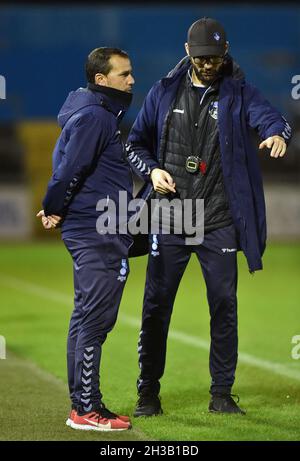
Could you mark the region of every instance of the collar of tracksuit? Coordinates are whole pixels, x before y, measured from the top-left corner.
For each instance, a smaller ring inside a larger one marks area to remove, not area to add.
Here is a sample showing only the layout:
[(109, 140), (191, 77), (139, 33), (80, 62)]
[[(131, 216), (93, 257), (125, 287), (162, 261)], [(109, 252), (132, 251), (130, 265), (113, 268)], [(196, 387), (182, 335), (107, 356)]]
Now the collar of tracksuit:
[(90, 83), (89, 82), (87, 86), (90, 91), (95, 92), (101, 94), (101, 105), (118, 117), (128, 109), (131, 103), (133, 94), (126, 92), (113, 88)]

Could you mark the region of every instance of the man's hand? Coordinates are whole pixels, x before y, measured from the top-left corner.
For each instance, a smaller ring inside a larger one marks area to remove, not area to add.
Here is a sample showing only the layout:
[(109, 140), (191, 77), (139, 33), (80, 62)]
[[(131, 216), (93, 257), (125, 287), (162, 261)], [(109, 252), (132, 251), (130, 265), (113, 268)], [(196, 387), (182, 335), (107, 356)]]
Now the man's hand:
[(42, 224), (45, 229), (48, 230), (52, 228), (56, 228), (57, 225), (57, 223), (58, 225), (62, 218), (60, 216), (52, 215), (46, 217), (44, 211), (45, 210), (40, 210), (37, 214), (36, 216), (41, 218)]
[(175, 187), (176, 186), (172, 178), (168, 172), (164, 170), (158, 168), (154, 168), (151, 173), (151, 179), (153, 184), (154, 190), (162, 194), (166, 194), (170, 192), (176, 192)]
[(276, 135), (271, 137), (270, 137), (265, 140), (259, 145), (259, 149), (263, 149), (264, 147), (271, 148), (272, 146), (272, 149), (270, 155), (271, 157), (275, 157), (275, 158), (284, 156), (286, 152), (286, 143), (283, 137)]

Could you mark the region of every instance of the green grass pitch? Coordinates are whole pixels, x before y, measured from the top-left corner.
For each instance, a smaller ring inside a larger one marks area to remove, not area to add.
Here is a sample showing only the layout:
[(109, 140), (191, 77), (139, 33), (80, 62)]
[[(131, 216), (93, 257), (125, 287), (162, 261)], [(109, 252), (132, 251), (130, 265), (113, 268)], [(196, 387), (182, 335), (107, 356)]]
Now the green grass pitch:
[[(162, 380), (161, 394), (164, 416), (133, 419), (133, 430), (117, 434), (76, 431), (64, 426), (69, 410), (66, 379), (66, 361), (65, 357), (67, 330), (72, 307), (72, 266), (70, 257), (60, 241), (52, 243), (1, 245), (0, 287), (1, 291), (0, 334), (6, 338), (8, 352), (6, 360), (0, 360), (0, 440), (126, 440), (187, 441), (226, 440), (300, 440), (300, 361), (292, 358), (292, 337), (300, 334), (300, 244), (269, 244), (264, 257), (264, 270), (251, 276), (248, 272), (244, 256), (239, 253), (239, 360), (233, 392), (240, 395), (240, 405), (248, 411), (246, 416), (211, 415), (207, 412), (210, 380), (208, 366), (209, 317), (204, 284), (197, 260), (192, 257), (179, 288), (172, 318), (165, 375)], [(130, 259), (130, 274), (121, 304), (118, 322), (104, 345), (101, 372), (102, 391), (106, 405), (114, 411), (131, 415), (137, 398), (135, 385), (138, 373), (137, 345), (147, 258)]]

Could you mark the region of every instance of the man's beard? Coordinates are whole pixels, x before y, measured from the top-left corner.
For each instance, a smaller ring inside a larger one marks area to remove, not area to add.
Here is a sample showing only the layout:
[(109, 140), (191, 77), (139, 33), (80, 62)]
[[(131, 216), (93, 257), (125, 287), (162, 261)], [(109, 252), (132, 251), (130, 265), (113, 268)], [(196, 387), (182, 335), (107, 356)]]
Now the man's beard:
[(222, 67), (222, 65), (218, 70), (212, 69), (208, 71), (203, 70), (199, 70), (194, 64), (192, 64), (193, 68), (194, 71), (196, 76), (203, 84), (208, 85), (209, 85), (220, 76)]

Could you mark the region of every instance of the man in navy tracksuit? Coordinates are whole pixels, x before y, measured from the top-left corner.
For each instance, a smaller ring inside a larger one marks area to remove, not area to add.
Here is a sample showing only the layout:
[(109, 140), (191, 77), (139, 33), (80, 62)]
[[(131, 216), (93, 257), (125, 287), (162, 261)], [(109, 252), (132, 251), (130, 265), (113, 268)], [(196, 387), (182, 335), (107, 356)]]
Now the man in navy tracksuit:
[[(169, 75), (156, 83), (147, 96), (130, 133), (126, 148), (128, 157), (132, 167), (146, 182), (143, 196), (148, 197), (153, 187), (157, 198), (188, 200), (204, 199), (204, 241), (197, 245), (187, 245), (184, 233), (176, 235), (151, 234), (150, 239), (149, 254), (139, 346), (139, 358), (140, 374), (137, 384), (139, 398), (134, 416), (148, 416), (162, 413), (159, 395), (161, 378), (164, 371), (168, 330), (177, 289), (192, 252), (195, 252), (201, 266), (207, 289), (207, 296), (211, 319), (210, 375), (211, 379), (209, 411), (244, 414), (231, 395), (237, 362), (237, 251), (242, 250), (246, 256), (250, 273), (263, 268), (261, 258), (265, 249), (266, 235), (265, 205), (262, 181), (256, 151), (251, 142), (251, 129), (255, 129), (263, 140), (259, 147), (272, 148), (271, 156), (276, 158), (284, 155), (292, 131), (285, 119), (264, 98), (256, 88), (246, 83), (238, 68), (227, 53), (228, 49), (225, 32), (221, 24), (211, 18), (203, 18), (193, 23), (188, 32), (187, 56)], [(194, 206), (192, 218), (197, 218)]]
[[(120, 302), (129, 269), (127, 260), (128, 250), (132, 242), (131, 236), (118, 233), (118, 220), (116, 224), (116, 234), (106, 234), (97, 224), (101, 211), (105, 212), (108, 220), (116, 218), (108, 214), (103, 204), (115, 203), (118, 217), (119, 191), (127, 192), (128, 201), (132, 198), (132, 179), (130, 167), (125, 159), (119, 129), (119, 123), (130, 103), (132, 96), (131, 92), (134, 81), (129, 57), (124, 51), (114, 48), (97, 48), (90, 53), (86, 65), (86, 71), (88, 86), (71, 92), (68, 96), (58, 115), (58, 121), (62, 129), (53, 153), (53, 174), (43, 201), (44, 210), (38, 213), (46, 229), (61, 223), (62, 238), (73, 260), (74, 270), (75, 307), (70, 321), (67, 358), (68, 366), (68, 378), (72, 410), (66, 424), (76, 429), (103, 431), (124, 430), (131, 428), (129, 418), (110, 412), (103, 403), (99, 385), (99, 369), (101, 353), (101, 347), (116, 321)], [(102, 204), (99, 209), (98, 202)]]

